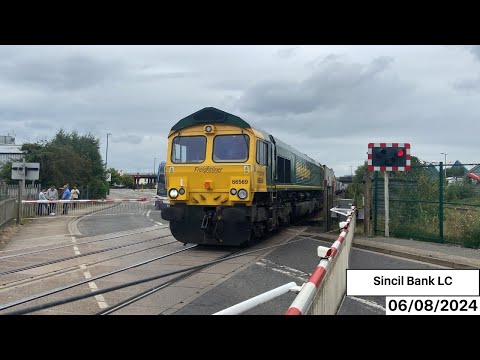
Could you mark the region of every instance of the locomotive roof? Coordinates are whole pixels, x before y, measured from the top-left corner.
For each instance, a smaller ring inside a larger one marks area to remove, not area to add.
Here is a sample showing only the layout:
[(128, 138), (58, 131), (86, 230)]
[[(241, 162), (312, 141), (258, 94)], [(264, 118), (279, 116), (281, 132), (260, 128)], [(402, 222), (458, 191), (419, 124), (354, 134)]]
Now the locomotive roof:
[[(180, 120), (171, 128), (171, 131), (177, 131), (190, 126), (201, 124), (224, 124), (241, 127), (246, 129), (251, 128), (256, 130), (263, 134), (266, 141), (270, 141), (270, 134), (251, 123), (247, 123), (246, 121), (239, 117), (213, 107), (206, 107)], [(288, 148), (298, 156), (305, 158), (315, 163), (322, 165), (305, 154), (301, 153), (272, 135), (276, 143), (284, 148)]]
[(241, 118), (232, 114), (226, 112), (212, 107), (206, 107), (184, 118), (179, 121), (172, 127), (171, 131), (176, 131), (186, 127), (198, 124), (213, 124), (218, 123), (236, 126), (243, 128), (256, 128), (245, 121)]

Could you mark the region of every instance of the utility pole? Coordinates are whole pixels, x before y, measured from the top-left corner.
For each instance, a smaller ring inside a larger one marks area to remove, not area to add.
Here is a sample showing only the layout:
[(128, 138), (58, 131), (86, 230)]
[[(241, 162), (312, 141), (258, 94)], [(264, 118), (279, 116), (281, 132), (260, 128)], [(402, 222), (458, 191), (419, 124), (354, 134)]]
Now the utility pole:
[(108, 168), (108, 150), (109, 136), (113, 134), (109, 133), (107, 133), (106, 151), (106, 157), (105, 170), (109, 169)]
[(368, 237), (369, 235), (370, 237), (370, 215), (371, 193), (371, 189), (372, 185), (371, 184), (370, 173), (366, 171), (365, 178), (365, 186), (364, 195), (365, 193), (364, 202), (364, 235)]
[(389, 176), (388, 171), (384, 171), (384, 193), (385, 213), (385, 237), (389, 237), (389, 186)]
[(21, 220), (22, 197), (22, 192), (25, 182), (25, 157), (23, 157), (23, 170), (22, 179), (19, 181), (18, 196), (17, 216), (17, 220), (16, 224), (19, 225)]
[(447, 177), (446, 164), (446, 158), (448, 154), (449, 153), (445, 153), (441, 152), (440, 154), (443, 154), (445, 158), (444, 164), (445, 168), (445, 178)]
[[(107, 137), (106, 150), (106, 156), (105, 171), (107, 171), (108, 167), (108, 140), (110, 135), (112, 135), (111, 133), (107, 133)], [(110, 187), (110, 182), (108, 182), (107, 195), (109, 195)]]

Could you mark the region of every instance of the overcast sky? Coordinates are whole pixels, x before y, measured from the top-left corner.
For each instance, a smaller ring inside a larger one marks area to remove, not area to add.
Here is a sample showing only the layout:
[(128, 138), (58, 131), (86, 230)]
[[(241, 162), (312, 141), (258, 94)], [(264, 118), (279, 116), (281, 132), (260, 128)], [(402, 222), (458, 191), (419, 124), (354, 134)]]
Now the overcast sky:
[(348, 175), (367, 159), (368, 142), (410, 142), (413, 156), (429, 162), (443, 161), (446, 151), (448, 163), (458, 160), (464, 163), (480, 163), (480, 46), (329, 46), (296, 45), (274, 46), (202, 46), (63, 46), (50, 46), (0, 46), (0, 135), (15, 135), (17, 144), (52, 138), (61, 127), (68, 132), (76, 130), (81, 134), (91, 133), (100, 139), (102, 156), (105, 160), (107, 133), (109, 133), (108, 166), (127, 172), (152, 172), (155, 165), (166, 158), (168, 132), (178, 120), (205, 107), (212, 106), (239, 116), (249, 121), (323, 164), (333, 168), (337, 176)]

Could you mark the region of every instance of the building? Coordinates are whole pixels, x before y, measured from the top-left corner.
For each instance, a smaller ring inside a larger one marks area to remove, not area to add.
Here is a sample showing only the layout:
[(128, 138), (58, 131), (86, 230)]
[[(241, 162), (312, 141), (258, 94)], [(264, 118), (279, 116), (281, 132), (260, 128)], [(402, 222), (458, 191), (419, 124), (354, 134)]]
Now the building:
[(15, 145), (15, 138), (9, 135), (3, 136), (5, 135), (1, 135), (0, 138), (0, 145)]
[(5, 163), (9, 161), (21, 161), (24, 153), (20, 150), (22, 146), (18, 145), (15, 145), (15, 138), (9, 135), (6, 136), (0, 135), (0, 168)]

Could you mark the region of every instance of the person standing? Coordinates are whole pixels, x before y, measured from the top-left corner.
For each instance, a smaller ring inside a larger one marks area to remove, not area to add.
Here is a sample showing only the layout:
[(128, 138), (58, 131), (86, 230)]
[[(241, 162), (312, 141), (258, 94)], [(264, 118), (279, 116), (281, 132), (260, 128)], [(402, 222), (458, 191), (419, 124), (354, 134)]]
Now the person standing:
[(58, 199), (58, 192), (56, 188), (52, 185), (51, 186), (47, 191), (46, 196), (50, 203), (49, 210), (50, 215), (55, 215), (56, 209), (56, 203)]
[(44, 188), (42, 188), (39, 194), (38, 198), (39, 202), (38, 204), (37, 215), (41, 215), (40, 216), (47, 214), (48, 216), (48, 204), (47, 206), (48, 201), (46, 195), (46, 189)]
[(76, 207), (76, 203), (75, 201), (79, 199), (79, 196), (80, 192), (77, 188), (75, 185), (71, 191), (71, 199), (74, 200), (73, 205), (74, 210)]
[[(70, 197), (71, 193), (69, 188), (69, 184), (65, 184), (63, 188), (62, 200), (70, 200)], [(65, 202), (63, 205), (63, 210), (62, 214), (68, 214), (68, 202)]]

